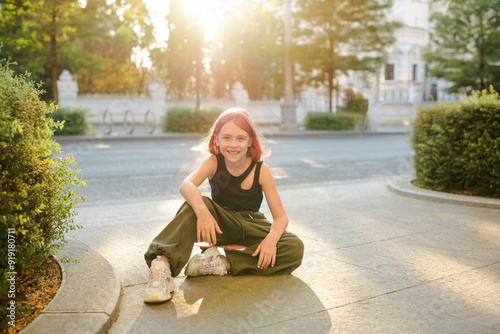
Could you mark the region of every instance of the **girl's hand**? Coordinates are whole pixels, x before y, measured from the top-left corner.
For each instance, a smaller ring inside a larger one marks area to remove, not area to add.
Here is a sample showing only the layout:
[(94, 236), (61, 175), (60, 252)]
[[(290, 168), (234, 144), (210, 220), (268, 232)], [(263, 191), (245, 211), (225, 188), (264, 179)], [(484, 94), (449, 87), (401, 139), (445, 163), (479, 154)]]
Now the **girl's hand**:
[(273, 268), (276, 260), (276, 255), (277, 251), (276, 244), (268, 235), (259, 245), (256, 250), (252, 256), (256, 256), (260, 253), (259, 259), (257, 267), (260, 269), (267, 269), (270, 264)]
[(197, 222), (197, 241), (200, 242), (200, 239), (212, 245), (216, 245), (216, 232), (220, 234), (223, 233), (219, 227), (216, 221), (213, 217), (211, 213), (207, 211), (206, 213), (198, 217)]

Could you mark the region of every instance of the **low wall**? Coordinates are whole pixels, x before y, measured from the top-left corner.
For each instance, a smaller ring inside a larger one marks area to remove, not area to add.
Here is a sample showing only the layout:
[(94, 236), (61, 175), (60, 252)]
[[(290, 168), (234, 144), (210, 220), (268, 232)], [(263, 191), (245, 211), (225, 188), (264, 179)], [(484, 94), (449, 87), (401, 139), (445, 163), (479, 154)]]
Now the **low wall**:
[[(129, 95), (97, 95), (78, 95), (75, 100), (62, 102), (60, 107), (74, 107), (88, 110), (89, 113), (87, 118), (90, 123), (97, 124), (103, 123), (103, 116), (106, 109), (111, 115), (114, 123), (118, 124), (123, 123), (125, 114), (127, 110), (131, 112), (136, 123), (140, 124), (144, 123), (147, 111), (151, 111), (159, 124), (169, 108), (176, 106), (187, 106), (194, 107), (196, 103), (194, 99), (167, 99), (166, 101), (156, 100), (149, 96)], [(245, 107), (250, 113), (257, 124), (264, 124), (275, 125), (281, 123), (281, 111), (282, 101), (274, 100), (268, 101), (249, 101)], [(237, 105), (233, 99), (201, 99), (201, 106), (213, 107), (217, 107), (223, 110)], [(297, 123), (302, 124), (306, 118), (306, 113), (302, 104), (298, 104), (296, 112)]]

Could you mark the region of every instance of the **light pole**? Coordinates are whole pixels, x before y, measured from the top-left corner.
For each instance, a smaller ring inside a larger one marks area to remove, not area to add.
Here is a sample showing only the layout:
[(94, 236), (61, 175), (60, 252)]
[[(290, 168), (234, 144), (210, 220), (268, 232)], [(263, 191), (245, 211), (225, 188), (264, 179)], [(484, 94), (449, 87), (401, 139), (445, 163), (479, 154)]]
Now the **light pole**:
[(281, 130), (290, 131), (298, 130), (296, 118), (296, 106), (294, 102), (293, 90), (292, 63), (290, 57), (291, 33), (291, 0), (284, 0), (285, 8), (285, 96), (284, 103), (282, 107), (282, 113)]

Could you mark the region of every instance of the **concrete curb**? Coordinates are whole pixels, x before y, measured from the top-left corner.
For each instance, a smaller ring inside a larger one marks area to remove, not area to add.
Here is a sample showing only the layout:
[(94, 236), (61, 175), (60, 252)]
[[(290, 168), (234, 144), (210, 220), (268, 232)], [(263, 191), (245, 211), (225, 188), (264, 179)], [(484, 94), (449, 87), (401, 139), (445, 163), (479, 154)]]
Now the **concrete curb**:
[(403, 176), (399, 176), (388, 178), (388, 188), (393, 192), (405, 196), (437, 202), (456, 204), (461, 205), (478, 207), (496, 209), (500, 209), (500, 200), (495, 199), (471, 196), (452, 194), (435, 191), (424, 189), (414, 186), (411, 182), (414, 177), (408, 175)]
[[(109, 135), (65, 136), (54, 136), (53, 139), (59, 143), (65, 143), (80, 142), (84, 141), (93, 142), (138, 141), (163, 140), (188, 139), (202, 139), (204, 135), (197, 133), (158, 133), (154, 134), (125, 135), (123, 134)], [(326, 131), (318, 130), (314, 131), (310, 130), (288, 131), (279, 131), (265, 130), (265, 128), (262, 132), (265, 138), (269, 139), (280, 138), (303, 137), (334, 137), (357, 136), (390, 135), (408, 134), (408, 131), (382, 131), (378, 132), (362, 131)]]
[(70, 261), (77, 260), (78, 263), (60, 263), (63, 275), (60, 289), (53, 300), (31, 324), (22, 330), (22, 334), (57, 333), (65, 333), (69, 334), (78, 333), (106, 333), (117, 317), (121, 299), (121, 285), (117, 272), (106, 259), (83, 243), (75, 240), (68, 240), (68, 242), (57, 254), (57, 260), (66, 259)]

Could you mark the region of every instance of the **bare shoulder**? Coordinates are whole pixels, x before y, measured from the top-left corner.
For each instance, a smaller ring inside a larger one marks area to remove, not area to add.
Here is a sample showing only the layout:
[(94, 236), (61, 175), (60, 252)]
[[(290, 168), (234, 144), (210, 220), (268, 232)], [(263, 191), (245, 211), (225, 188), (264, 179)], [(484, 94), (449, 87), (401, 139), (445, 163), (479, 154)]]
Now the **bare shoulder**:
[(270, 183), (274, 184), (274, 179), (270, 168), (264, 161), (262, 164), (260, 173), (259, 178), (259, 184), (260, 182), (261, 186), (264, 186), (264, 184), (268, 184)]
[(201, 164), (199, 168), (199, 170), (203, 171), (203, 173), (209, 175), (207, 176), (212, 177), (215, 173), (217, 169), (217, 157), (212, 154), (206, 158)]

